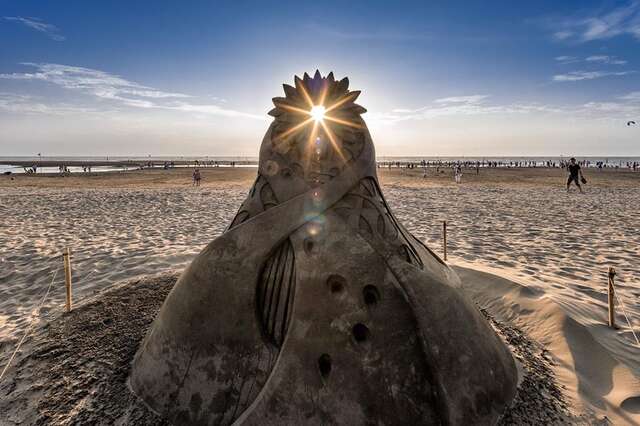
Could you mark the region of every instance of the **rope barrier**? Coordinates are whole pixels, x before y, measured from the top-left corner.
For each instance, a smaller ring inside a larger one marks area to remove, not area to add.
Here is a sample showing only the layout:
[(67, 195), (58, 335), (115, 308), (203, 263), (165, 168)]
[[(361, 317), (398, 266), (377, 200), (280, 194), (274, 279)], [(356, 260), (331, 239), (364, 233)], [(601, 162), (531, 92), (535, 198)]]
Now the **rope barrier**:
[(1, 382), (6, 373), (19, 350), (26, 339), (31, 332), (35, 324), (35, 319), (39, 318), (41, 309), (49, 294), (52, 286), (54, 282), (57, 275), (58, 269), (55, 269), (52, 280), (51, 281), (40, 303), (37, 308), (37, 313), (32, 319), (30, 324), (27, 330), (19, 342), (10, 358), (0, 374), (0, 382)]
[[(640, 347), (640, 339), (636, 333), (628, 315), (626, 311), (626, 306), (621, 296), (618, 295), (618, 292), (613, 282), (612, 281), (613, 295), (620, 305), (624, 316), (627, 322), (629, 328), (638, 346)], [(443, 234), (444, 258), (446, 262), (447, 256), (447, 246), (446, 248), (447, 235), (446, 230), (447, 224), (445, 220), (443, 223)], [(614, 269), (613, 276), (617, 275)], [(610, 274), (612, 273), (610, 270)]]
[[(52, 279), (43, 297), (38, 305), (37, 304), (36, 312), (29, 325), (28, 329), (20, 340), (5, 366), (0, 374), (0, 384), (11, 364), (15, 358), (25, 340), (29, 336), (33, 329), (36, 321), (40, 316), (41, 310), (49, 294), (58, 272), (55, 268)], [(125, 257), (114, 269), (120, 268), (131, 257)], [(83, 277), (82, 282), (85, 282), (97, 271), (93, 270), (87, 276)], [(86, 298), (82, 303), (88, 303), (100, 295), (95, 295), (92, 297)], [(62, 255), (52, 257), (56, 260), (62, 258)], [(144, 256), (143, 260), (147, 260), (151, 255)], [(85, 260), (89, 258), (88, 256)]]
[(619, 295), (618, 297), (618, 293), (614, 285), (614, 295), (621, 307), (630, 329), (639, 347), (640, 345), (640, 341), (638, 337), (635, 332), (633, 327), (626, 312), (625, 305), (623, 301)]

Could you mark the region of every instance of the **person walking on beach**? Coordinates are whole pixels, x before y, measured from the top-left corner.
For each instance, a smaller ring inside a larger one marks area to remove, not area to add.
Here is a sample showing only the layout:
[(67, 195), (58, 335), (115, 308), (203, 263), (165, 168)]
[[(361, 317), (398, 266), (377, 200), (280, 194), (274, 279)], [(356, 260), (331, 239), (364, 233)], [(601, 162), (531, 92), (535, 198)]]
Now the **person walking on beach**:
[(461, 164), (459, 164), (455, 166), (454, 173), (455, 181), (458, 185), (459, 184), (461, 183), (462, 173), (462, 169), (460, 165)]
[(195, 169), (193, 173), (193, 185), (196, 186), (200, 186), (201, 179), (201, 175), (199, 169)]
[(582, 173), (582, 170), (580, 166), (576, 161), (576, 159), (572, 157), (567, 165), (567, 171), (569, 172), (569, 176), (567, 182), (567, 192), (569, 192), (570, 186), (573, 181), (581, 193), (583, 192), (580, 184), (581, 180), (583, 184), (587, 182)]

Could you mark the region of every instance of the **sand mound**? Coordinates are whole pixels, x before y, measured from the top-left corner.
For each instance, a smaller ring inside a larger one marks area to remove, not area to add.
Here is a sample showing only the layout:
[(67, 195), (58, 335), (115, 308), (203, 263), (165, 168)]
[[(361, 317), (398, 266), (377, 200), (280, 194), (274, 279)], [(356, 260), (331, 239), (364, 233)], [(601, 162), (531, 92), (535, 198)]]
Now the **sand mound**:
[(42, 425), (89, 424), (117, 424), (158, 425), (164, 423), (146, 408), (127, 388), (127, 382), (131, 360), (161, 305), (177, 279), (177, 275), (171, 274), (124, 283), (111, 289), (92, 302), (78, 307), (70, 313), (57, 318), (39, 328), (21, 350), (21, 356), (9, 370), (9, 374), (0, 385), (0, 425), (24, 424)]
[[(170, 274), (123, 283), (102, 294), (91, 302), (78, 307), (70, 314), (61, 316), (40, 327), (31, 337), (0, 387), (0, 410), (5, 416), (2, 424), (163, 424), (162, 420), (157, 417), (129, 392), (127, 381), (133, 356), (159, 308), (176, 281), (178, 275)], [(582, 423), (581, 419), (570, 414), (561, 388), (554, 377), (552, 361), (548, 351), (527, 337), (526, 333), (509, 323), (495, 320), (489, 312), (483, 311), (509, 346), (519, 362), (523, 377), (514, 404), (505, 413), (501, 424), (555, 424)], [(637, 408), (637, 400), (625, 404)], [(470, 271), (464, 270), (465, 277), (469, 277)]]
[(640, 424), (640, 381), (631, 369), (617, 359), (582, 325), (566, 314), (561, 308), (542, 292), (529, 288), (512, 281), (488, 273), (466, 268), (453, 267), (461, 278), (465, 291), (481, 306), (493, 314), (498, 321), (508, 323), (520, 329), (547, 349), (555, 372), (564, 389), (573, 410), (594, 418), (608, 419), (617, 424)]

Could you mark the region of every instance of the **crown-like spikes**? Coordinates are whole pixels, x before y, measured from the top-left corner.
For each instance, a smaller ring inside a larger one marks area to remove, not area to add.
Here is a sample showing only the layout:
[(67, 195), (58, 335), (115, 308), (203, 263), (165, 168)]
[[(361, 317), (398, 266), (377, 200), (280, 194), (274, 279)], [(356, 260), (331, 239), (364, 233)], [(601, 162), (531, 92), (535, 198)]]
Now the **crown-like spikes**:
[(324, 78), (317, 69), (312, 79), (306, 71), (301, 78), (294, 75), (294, 83), (295, 87), (288, 84), (283, 84), (285, 97), (273, 97), (274, 108), (268, 114), (282, 121), (292, 122), (287, 115), (294, 114), (303, 114), (308, 111), (314, 106), (322, 104), (329, 110), (333, 110), (337, 115), (359, 121), (359, 116), (367, 111), (360, 105), (355, 104), (355, 100), (359, 97), (360, 91), (349, 92), (349, 81), (346, 77), (337, 82), (332, 71)]

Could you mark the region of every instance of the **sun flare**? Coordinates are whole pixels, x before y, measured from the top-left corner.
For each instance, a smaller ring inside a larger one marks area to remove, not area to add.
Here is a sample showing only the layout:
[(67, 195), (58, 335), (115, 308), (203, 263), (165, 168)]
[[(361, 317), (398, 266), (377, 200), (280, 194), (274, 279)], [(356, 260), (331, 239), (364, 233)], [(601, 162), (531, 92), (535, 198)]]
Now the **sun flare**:
[(302, 79), (294, 76), (295, 86), (284, 84), (285, 98), (279, 97), (273, 99), (275, 108), (268, 113), (276, 119), (274, 141), (284, 153), (292, 147), (298, 136), (304, 135), (306, 156), (320, 155), (321, 151), (317, 143), (318, 140), (326, 141), (343, 161), (347, 161), (343, 151), (353, 149), (361, 141), (362, 131), (364, 124), (360, 116), (367, 110), (354, 103), (361, 92), (348, 90), (349, 82), (347, 78), (336, 81), (332, 72), (323, 78), (318, 70), (312, 79), (306, 72)]
[(326, 108), (322, 105), (316, 105), (311, 108), (310, 113), (311, 117), (317, 122), (323, 121), (325, 117)]

